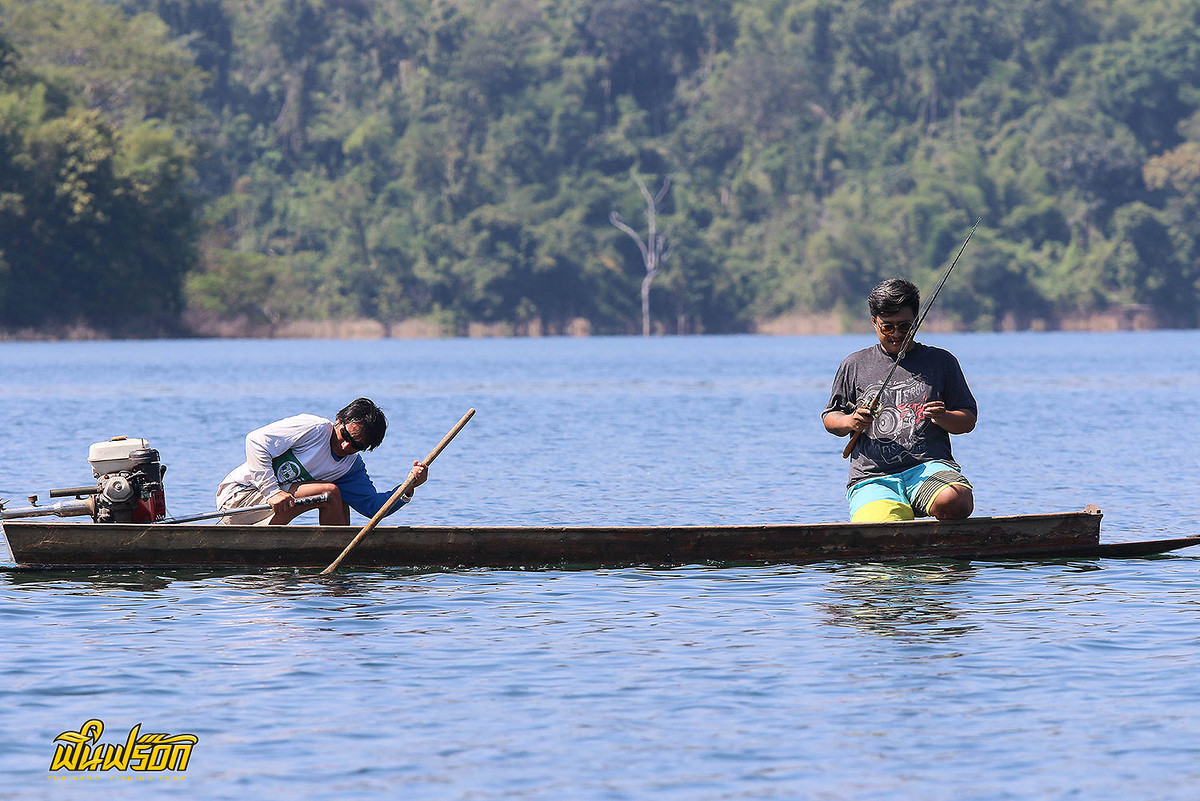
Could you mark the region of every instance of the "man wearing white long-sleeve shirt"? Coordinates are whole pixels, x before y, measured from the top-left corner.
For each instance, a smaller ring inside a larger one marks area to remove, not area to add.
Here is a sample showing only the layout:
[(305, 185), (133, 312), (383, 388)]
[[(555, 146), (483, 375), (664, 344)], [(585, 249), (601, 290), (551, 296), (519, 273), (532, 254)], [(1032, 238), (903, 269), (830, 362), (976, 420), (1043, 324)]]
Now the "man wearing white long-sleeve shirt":
[[(228, 474), (216, 491), (219, 511), (270, 504), (273, 510), (231, 514), (225, 520), (233, 524), (287, 524), (307, 508), (294, 505), (297, 498), (329, 493), (329, 499), (317, 506), (321, 525), (348, 525), (350, 507), (367, 517), (374, 517), (395, 490), (377, 491), (358, 452), (374, 449), (383, 441), (387, 424), (383, 413), (370, 399), (358, 398), (338, 412), (334, 421), (310, 414), (296, 415), (256, 429), (246, 436), (246, 461)], [(426, 482), (428, 467), (415, 461), (410, 475), (416, 479), (413, 488)], [(411, 499), (411, 489), (391, 511), (395, 511)]]

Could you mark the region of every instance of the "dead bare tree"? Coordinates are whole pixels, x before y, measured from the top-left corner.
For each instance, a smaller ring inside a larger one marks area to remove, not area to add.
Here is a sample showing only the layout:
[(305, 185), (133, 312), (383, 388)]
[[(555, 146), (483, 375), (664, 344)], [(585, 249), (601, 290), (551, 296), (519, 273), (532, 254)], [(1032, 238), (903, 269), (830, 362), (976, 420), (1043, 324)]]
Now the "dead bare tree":
[(656, 195), (652, 196), (643, 180), (635, 173), (633, 177), (646, 201), (647, 211), (648, 234), (645, 240), (625, 222), (616, 211), (610, 213), (610, 223), (627, 234), (636, 242), (643, 258), (646, 274), (641, 285), (642, 319), (642, 332), (644, 337), (650, 334), (649, 294), (652, 281), (659, 273), (662, 265), (669, 256), (673, 247), (673, 243), (669, 243), (667, 237), (669, 230), (660, 235), (657, 226), (657, 206), (665, 197), (670, 187), (671, 179), (669, 175), (664, 179), (662, 186)]

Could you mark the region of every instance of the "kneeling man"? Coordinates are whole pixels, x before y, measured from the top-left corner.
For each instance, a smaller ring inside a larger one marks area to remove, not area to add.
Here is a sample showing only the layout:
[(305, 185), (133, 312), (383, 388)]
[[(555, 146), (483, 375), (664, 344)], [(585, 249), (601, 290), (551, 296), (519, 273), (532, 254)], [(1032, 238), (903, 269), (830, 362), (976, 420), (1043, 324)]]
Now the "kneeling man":
[[(946, 350), (921, 344), (908, 338), (920, 307), (919, 289), (904, 279), (890, 279), (874, 287), (867, 300), (878, 344), (847, 356), (837, 370), (829, 402), (821, 414), (825, 429), (839, 437), (861, 433), (851, 454), (847, 497), (853, 522), (874, 522), (930, 516), (940, 519), (968, 518), (974, 507), (972, 487), (952, 455), (950, 435), (969, 433), (976, 425), (978, 407), (956, 358)], [(903, 348), (903, 355), (874, 412), (869, 407)]]

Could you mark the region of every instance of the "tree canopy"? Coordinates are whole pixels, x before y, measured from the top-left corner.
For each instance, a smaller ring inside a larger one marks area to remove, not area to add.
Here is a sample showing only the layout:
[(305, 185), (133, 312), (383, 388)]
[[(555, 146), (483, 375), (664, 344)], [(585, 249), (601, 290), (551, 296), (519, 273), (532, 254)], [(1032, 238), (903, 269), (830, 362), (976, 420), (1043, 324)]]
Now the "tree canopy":
[(898, 274), (930, 287), (977, 217), (984, 219), (940, 304), (965, 329), (1054, 325), (1071, 316), (1132, 307), (1149, 309), (1164, 325), (1197, 326), (1200, 286), (1200, 0), (1002, 0), (975, 6), (947, 0), (266, 0), (0, 0), (0, 309), (5, 329), (84, 323), (106, 331), (183, 330), (184, 320), (231, 318), (270, 323), (311, 319), (427, 320), (453, 333), (479, 321), (519, 331), (563, 331), (581, 317), (597, 332), (640, 331), (643, 260), (635, 243), (608, 222), (614, 212), (633, 222), (646, 212), (638, 184), (671, 186), (656, 212), (674, 247), (650, 290), (650, 314), (661, 331), (741, 331), (786, 313), (863, 315), (865, 293), (880, 279)]

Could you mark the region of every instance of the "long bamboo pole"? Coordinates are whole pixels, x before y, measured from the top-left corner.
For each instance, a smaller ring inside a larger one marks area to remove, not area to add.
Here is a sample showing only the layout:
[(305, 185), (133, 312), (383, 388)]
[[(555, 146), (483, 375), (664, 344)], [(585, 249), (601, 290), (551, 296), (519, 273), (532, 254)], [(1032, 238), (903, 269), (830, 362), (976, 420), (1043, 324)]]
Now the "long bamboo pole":
[[(408, 492), (412, 487), (414, 479), (411, 475), (399, 486), (380, 509), (329, 566), (322, 571), (320, 575), (327, 575), (336, 570), (341, 563), (361, 540), (388, 514), (399, 498)], [(434, 460), (475, 414), (475, 409), (471, 408), (443, 438), (427, 456), (423, 463), (426, 467)]]

